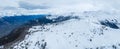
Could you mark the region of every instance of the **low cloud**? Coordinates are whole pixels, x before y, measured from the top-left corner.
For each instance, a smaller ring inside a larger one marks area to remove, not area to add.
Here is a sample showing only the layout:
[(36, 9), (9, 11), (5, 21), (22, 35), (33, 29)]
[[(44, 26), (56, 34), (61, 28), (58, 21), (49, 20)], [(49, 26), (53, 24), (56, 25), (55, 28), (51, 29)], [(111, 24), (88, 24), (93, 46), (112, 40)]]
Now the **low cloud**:
[(26, 2), (21, 1), (18, 3), (20, 8), (23, 8), (28, 10), (41, 9), (48, 9), (50, 7), (42, 5), (37, 5)]

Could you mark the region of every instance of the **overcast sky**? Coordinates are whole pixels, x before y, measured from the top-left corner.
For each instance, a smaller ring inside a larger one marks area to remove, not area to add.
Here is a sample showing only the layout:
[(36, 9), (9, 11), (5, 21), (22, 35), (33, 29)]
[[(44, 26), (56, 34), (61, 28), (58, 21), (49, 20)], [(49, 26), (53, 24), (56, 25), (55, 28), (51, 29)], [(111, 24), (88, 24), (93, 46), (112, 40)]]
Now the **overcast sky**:
[(101, 10), (99, 9), (110, 10), (116, 9), (119, 10), (120, 9), (119, 4), (120, 6), (120, 1), (118, 0), (0, 0), (0, 9), (8, 10), (11, 9), (13, 10), (17, 8), (22, 8), (28, 10), (43, 9), (56, 9), (54, 8), (58, 9), (57, 8), (61, 9), (65, 9), (78, 10)]

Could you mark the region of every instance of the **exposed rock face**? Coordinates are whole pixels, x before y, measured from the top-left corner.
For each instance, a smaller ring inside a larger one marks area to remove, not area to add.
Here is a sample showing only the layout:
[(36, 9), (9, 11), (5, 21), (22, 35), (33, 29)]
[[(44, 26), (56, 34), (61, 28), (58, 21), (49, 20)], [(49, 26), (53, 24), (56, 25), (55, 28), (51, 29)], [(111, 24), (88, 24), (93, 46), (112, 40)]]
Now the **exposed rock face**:
[[(111, 28), (118, 29), (120, 28), (116, 25), (119, 23), (115, 22), (112, 22), (108, 20), (104, 20), (106, 21), (102, 21), (100, 22), (101, 24)], [(113, 20), (112, 19), (112, 21), (113, 21)]]

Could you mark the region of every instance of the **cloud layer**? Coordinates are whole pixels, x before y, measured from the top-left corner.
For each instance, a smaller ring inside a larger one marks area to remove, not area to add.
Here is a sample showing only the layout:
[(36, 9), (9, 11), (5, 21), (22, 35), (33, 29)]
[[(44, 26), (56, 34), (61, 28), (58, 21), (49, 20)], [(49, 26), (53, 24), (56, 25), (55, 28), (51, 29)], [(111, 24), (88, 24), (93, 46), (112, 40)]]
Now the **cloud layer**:
[(61, 12), (70, 11), (91, 11), (102, 10), (106, 11), (113, 10), (120, 10), (119, 4), (120, 6), (119, 0), (51, 0), (53, 1), (49, 0), (43, 0), (45, 1), (41, 0), (28, 0), (30, 1), (26, 0), (10, 0), (12, 1), (8, 0), (3, 0), (5, 1), (1, 0), (0, 3), (1, 3), (0, 8), (1, 12), (3, 10), (14, 10), (14, 12), (17, 8), (17, 10), (21, 9), (26, 10), (38, 10), (36, 11), (40, 10), (47, 11), (56, 12), (60, 11), (59, 12), (63, 11)]

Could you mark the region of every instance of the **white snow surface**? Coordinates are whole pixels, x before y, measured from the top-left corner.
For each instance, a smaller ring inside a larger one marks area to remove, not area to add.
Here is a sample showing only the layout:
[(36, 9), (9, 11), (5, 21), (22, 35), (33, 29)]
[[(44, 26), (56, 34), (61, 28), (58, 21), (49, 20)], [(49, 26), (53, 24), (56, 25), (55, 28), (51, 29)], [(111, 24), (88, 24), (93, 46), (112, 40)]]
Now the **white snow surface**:
[[(112, 49), (116, 48), (120, 49), (120, 44), (119, 46), (120, 40), (120, 29), (116, 29), (112, 28), (102, 25), (101, 25), (99, 21), (105, 20), (105, 19), (109, 20), (113, 20), (114, 19), (118, 20), (118, 22), (120, 22), (120, 18), (119, 14), (115, 13), (105, 12), (101, 11), (103, 12), (98, 11), (100, 12), (92, 11), (88, 11), (86, 12), (77, 14), (79, 13), (76, 13), (71, 16), (79, 16), (80, 18), (80, 20), (76, 19), (72, 19), (65, 21), (57, 23), (52, 24), (48, 24), (44, 26), (33, 26), (33, 27), (29, 29), (30, 34), (28, 35), (26, 35), (25, 39), (19, 43), (16, 43), (16, 47), (15, 45), (14, 48), (21, 49), (26, 49), (24, 48), (33, 49), (44, 49), (41, 45), (44, 45), (45, 49), (89, 49), (91, 48), (95, 49), (99, 48), (106, 49)], [(55, 16), (54, 16), (50, 18), (55, 18)], [(117, 25), (120, 27), (120, 24)]]

